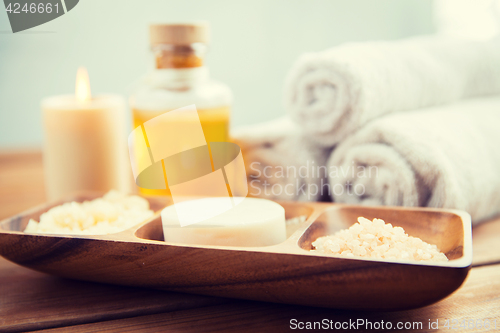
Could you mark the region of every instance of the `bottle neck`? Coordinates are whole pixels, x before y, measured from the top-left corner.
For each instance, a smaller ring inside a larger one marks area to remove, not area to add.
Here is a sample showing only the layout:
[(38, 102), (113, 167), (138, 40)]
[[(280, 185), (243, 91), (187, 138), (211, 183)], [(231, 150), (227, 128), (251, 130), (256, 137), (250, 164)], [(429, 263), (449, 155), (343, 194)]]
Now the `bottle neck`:
[(165, 68), (157, 69), (150, 73), (147, 79), (147, 82), (149, 86), (171, 89), (186, 89), (202, 82), (206, 81), (209, 77), (208, 67), (200, 66), (202, 67), (182, 68)]
[(153, 46), (153, 50), (155, 58), (156, 68), (159, 69), (185, 69), (201, 67), (204, 65), (204, 60), (208, 45), (200, 43), (195, 43), (193, 44), (184, 45), (158, 44)]

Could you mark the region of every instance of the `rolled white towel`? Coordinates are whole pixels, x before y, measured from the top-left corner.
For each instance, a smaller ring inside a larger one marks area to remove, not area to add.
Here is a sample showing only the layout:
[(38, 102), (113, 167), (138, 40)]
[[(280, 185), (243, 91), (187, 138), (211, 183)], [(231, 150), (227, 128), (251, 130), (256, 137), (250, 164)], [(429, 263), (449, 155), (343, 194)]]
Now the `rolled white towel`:
[(231, 139), (241, 147), (248, 177), (248, 185), (249, 195), (277, 200), (317, 201), (322, 199), (323, 188), (327, 183), (326, 175), (323, 168), (317, 167), (325, 164), (331, 150), (311, 145), (302, 135), (297, 126), (293, 124), (289, 117), (283, 117), (267, 122), (237, 128), (231, 131)]
[(390, 115), (371, 122), (341, 143), (331, 156), (327, 164), (330, 184), (329, 190), (333, 195), (334, 201), (354, 204), (420, 206), (461, 209), (470, 213), (474, 223), (500, 213), (500, 131), (498, 127), (500, 123), (500, 97), (494, 97), (469, 100), (450, 105)]
[(464, 40), (435, 36), (428, 36), (396, 41), (352, 43), (345, 44), (322, 52), (304, 54), (291, 69), (285, 88), (285, 104), (293, 119), (309, 138), (324, 146), (332, 146), (338, 143), (348, 135), (368, 122), (385, 114), (453, 102), (469, 97), (500, 93), (500, 39), (485, 42)]

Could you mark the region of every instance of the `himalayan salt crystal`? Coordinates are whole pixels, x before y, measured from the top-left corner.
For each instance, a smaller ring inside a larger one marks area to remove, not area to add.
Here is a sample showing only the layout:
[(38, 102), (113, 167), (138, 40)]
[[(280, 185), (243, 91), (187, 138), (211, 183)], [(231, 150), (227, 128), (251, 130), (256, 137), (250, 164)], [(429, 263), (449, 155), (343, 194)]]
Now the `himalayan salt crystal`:
[(342, 257), (361, 257), (381, 259), (414, 260), (412, 261), (432, 261), (437, 262), (448, 261), (446, 255), (440, 252), (436, 245), (429, 244), (416, 237), (408, 236), (402, 227), (393, 227), (391, 223), (386, 223), (382, 220), (376, 218), (372, 221), (359, 216), (358, 221), (349, 228), (337, 232), (333, 235), (320, 237), (312, 243), (314, 250), (318, 252), (336, 255)]

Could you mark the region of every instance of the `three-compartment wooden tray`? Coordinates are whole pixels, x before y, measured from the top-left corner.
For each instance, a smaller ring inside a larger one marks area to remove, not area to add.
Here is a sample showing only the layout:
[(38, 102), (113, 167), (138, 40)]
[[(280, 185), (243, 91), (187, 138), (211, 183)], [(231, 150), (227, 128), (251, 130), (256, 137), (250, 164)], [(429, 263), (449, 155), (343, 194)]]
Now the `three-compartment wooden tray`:
[[(17, 264), (43, 272), (67, 278), (131, 286), (136, 286), (224, 297), (345, 309), (376, 310), (400, 310), (428, 305), (447, 296), (460, 287), (469, 272), (472, 258), (471, 223), (469, 214), (459, 211), (449, 210), (385, 207), (369, 207), (322, 203), (279, 202), (285, 209), (287, 219), (307, 215), (307, 220), (300, 224), (287, 226), (289, 237), (281, 244), (265, 247), (234, 247), (186, 245), (164, 242), (160, 214), (128, 230), (112, 235), (87, 236), (27, 234), (22, 232), (31, 218), (38, 220), (42, 213), (63, 202), (57, 202), (32, 209), (0, 223), (0, 255)], [(311, 252), (311, 244), (316, 238), (346, 228), (355, 223), (358, 216), (382, 218), (387, 222), (404, 228), (407, 233), (437, 246), (451, 261), (443, 263), (429, 263), (366, 259), (347, 259)], [(159, 212), (167, 203), (149, 198), (152, 209)], [(82, 195), (66, 201), (81, 201), (93, 199), (97, 195)]]

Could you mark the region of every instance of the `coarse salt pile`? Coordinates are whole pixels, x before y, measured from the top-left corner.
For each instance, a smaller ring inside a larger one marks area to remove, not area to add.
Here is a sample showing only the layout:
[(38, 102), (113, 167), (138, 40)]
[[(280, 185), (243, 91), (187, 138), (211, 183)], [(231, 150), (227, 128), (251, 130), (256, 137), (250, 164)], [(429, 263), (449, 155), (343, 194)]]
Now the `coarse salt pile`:
[(118, 191), (112, 190), (100, 198), (95, 199), (91, 201), (86, 201), (82, 203), (72, 202), (57, 206), (44, 213), (40, 217), (40, 222), (31, 219), (23, 232), (30, 233), (71, 234), (86, 234), (91, 235), (116, 233), (127, 229), (153, 216), (154, 212), (149, 209), (149, 202), (143, 198), (133, 195), (127, 195)]
[(286, 221), (286, 225), (289, 226), (297, 226), (301, 224), (307, 220), (307, 216), (306, 215), (302, 215), (300, 216), (299, 216), (287, 219)]
[(408, 236), (402, 227), (394, 227), (389, 223), (386, 224), (383, 220), (375, 218), (371, 221), (363, 217), (359, 217), (357, 222), (349, 228), (339, 231), (333, 235), (321, 237), (312, 243), (313, 247), (319, 252), (337, 255), (344, 257), (364, 257), (382, 259), (415, 260), (418, 261), (448, 261), (448, 258), (438, 250), (437, 246), (429, 244), (416, 237)]
[(307, 220), (307, 216), (306, 215), (303, 215), (291, 218), (290, 218), (285, 221), (286, 223), (287, 238), (291, 236), (294, 232), (298, 230), (298, 229), (301, 225), (303, 223)]

